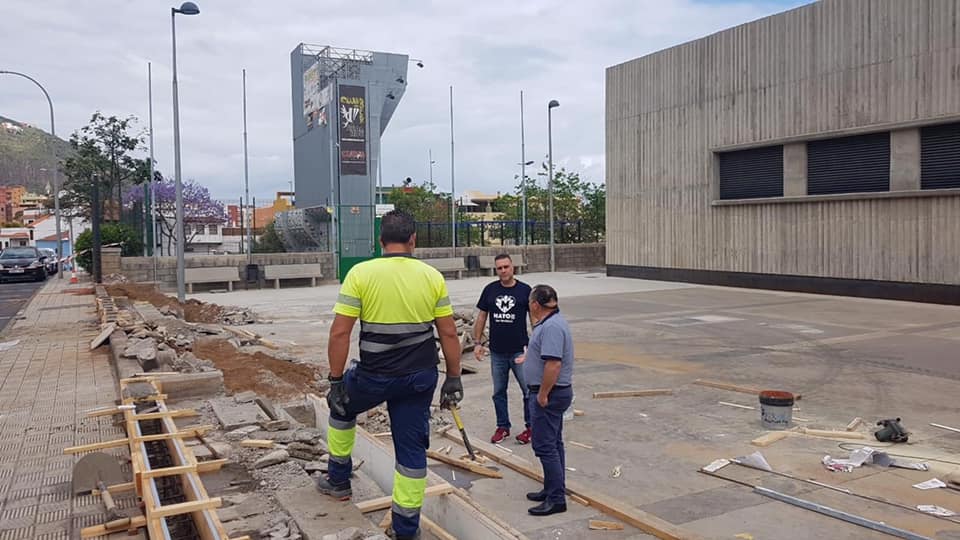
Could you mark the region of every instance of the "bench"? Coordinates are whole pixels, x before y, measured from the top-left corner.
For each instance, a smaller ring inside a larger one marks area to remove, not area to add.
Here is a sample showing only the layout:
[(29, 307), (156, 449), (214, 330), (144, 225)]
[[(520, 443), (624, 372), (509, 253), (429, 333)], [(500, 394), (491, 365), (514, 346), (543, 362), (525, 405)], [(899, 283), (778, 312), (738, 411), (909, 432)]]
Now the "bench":
[(446, 258), (422, 259), (423, 262), (433, 267), (442, 273), (447, 272), (455, 272), (457, 279), (462, 279), (462, 273), (467, 270), (464, 260), (461, 256), (460, 258)]
[(233, 291), (233, 281), (240, 281), (238, 267), (202, 267), (200, 268), (185, 268), (185, 280), (189, 293), (193, 295), (193, 284), (198, 283), (219, 283), (226, 282), (228, 285), (228, 290)]
[[(481, 270), (489, 270), (491, 275), (495, 274), (495, 256), (479, 256), (479, 266)], [(525, 263), (522, 254), (510, 254), (511, 259), (513, 262), (515, 274), (521, 274), (521, 268), (525, 266)]]
[(267, 280), (273, 280), (275, 289), (280, 289), (280, 279), (311, 279), (311, 286), (315, 287), (317, 283), (317, 279), (323, 277), (321, 264), (311, 264), (266, 265), (264, 268), (264, 275)]

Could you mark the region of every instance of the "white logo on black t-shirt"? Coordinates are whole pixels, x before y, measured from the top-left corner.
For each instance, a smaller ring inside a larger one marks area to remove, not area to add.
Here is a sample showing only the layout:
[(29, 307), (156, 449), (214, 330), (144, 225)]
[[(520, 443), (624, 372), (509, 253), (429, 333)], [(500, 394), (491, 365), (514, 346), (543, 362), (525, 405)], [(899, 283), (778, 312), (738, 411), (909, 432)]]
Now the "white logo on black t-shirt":
[(508, 295), (503, 295), (496, 298), (495, 303), (497, 307), (502, 313), (506, 313), (510, 311), (515, 305), (515, 297)]

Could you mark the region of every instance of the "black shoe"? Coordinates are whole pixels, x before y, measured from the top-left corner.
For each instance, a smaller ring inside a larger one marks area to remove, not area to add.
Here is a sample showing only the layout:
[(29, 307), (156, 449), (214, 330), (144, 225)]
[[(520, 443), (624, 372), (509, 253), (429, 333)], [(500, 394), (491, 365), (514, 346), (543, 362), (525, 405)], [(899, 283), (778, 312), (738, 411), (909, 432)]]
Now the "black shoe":
[(531, 501), (538, 502), (542, 502), (546, 501), (547, 497), (546, 492), (543, 490), (536, 492), (530, 492), (526, 494), (526, 498)]
[(350, 483), (348, 482), (342, 485), (338, 485), (331, 483), (328, 476), (321, 474), (317, 474), (314, 479), (316, 489), (321, 493), (332, 497), (342, 501), (350, 500), (352, 493), (352, 489)]
[(556, 504), (545, 501), (537, 506), (528, 509), (528, 513), (535, 516), (546, 516), (558, 513), (566, 512), (567, 508), (565, 503)]
[(420, 540), (421, 536), (419, 528), (415, 535), (407, 537), (403, 536), (397, 536), (391, 525), (385, 533), (389, 538), (396, 540)]

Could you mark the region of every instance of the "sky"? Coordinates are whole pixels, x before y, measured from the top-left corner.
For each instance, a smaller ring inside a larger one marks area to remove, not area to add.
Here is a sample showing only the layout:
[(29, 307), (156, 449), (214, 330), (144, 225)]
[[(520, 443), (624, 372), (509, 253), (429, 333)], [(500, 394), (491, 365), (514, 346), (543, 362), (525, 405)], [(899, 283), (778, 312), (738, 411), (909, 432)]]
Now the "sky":
[[(410, 65), (407, 91), (383, 137), (383, 184), (389, 186), (411, 177), (417, 184), (429, 177), (429, 151), (434, 155), (433, 177), (440, 190), (450, 191), (449, 86), (454, 86), (455, 173), (458, 195), (469, 189), (488, 193), (513, 191), (520, 161), (520, 92), (524, 91), (526, 160), (545, 161), (547, 150), (547, 103), (554, 98), (561, 104), (553, 113), (553, 162), (595, 183), (604, 181), (604, 86), (607, 67), (809, 2), (805, 0), (674, 0), (510, 1), (408, 0), (401, 2), (362, 0), (290, 1), (196, 0), (202, 12), (196, 16), (177, 16), (177, 43), (183, 176), (206, 185), (217, 199), (234, 200), (243, 194), (242, 100), (241, 69), (247, 70), (247, 108), (250, 190), (259, 201), (272, 200), (275, 192), (289, 189), (293, 178), (290, 52), (300, 43), (400, 53), (424, 61), (422, 70)], [(152, 63), (155, 158), (162, 173), (173, 176), (170, 3), (154, 0), (4, 0), (0, 8), (0, 69), (28, 73), (46, 87), (54, 102), (58, 136), (65, 139), (88, 122), (92, 113), (137, 117), (144, 132), (148, 123), (148, 63)], [(36, 86), (17, 77), (0, 74), (0, 114), (49, 130), (47, 103)]]

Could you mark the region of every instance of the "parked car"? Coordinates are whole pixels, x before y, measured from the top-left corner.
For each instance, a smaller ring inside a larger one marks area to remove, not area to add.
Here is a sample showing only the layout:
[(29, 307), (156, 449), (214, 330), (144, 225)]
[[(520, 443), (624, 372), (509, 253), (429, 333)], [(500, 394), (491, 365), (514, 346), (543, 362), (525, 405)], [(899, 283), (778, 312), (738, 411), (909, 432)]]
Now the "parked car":
[(44, 281), (47, 277), (47, 269), (46, 265), (48, 258), (35, 247), (10, 247), (0, 252), (0, 281), (30, 279), (36, 281)]
[(57, 273), (58, 269), (57, 258), (55, 250), (48, 248), (39, 248), (40, 253), (47, 257), (46, 266), (48, 275), (52, 275)]

